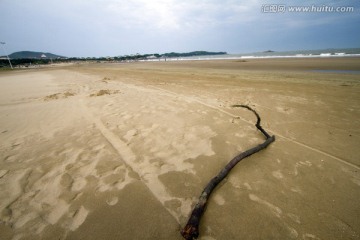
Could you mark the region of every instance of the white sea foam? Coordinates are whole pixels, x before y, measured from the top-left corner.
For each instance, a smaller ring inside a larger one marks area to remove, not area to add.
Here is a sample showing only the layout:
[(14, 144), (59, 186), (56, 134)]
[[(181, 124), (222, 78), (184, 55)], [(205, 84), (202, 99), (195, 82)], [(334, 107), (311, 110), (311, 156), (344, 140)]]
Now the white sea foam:
[(307, 50), (285, 51), (272, 51), (258, 52), (238, 54), (209, 55), (201, 56), (182, 57), (150, 59), (146, 60), (141, 60), (144, 61), (186, 61), (192, 60), (190, 61), (213, 60), (230, 60), (253, 59), (261, 59), (284, 58), (309, 58), (332, 57), (330, 58), (337, 57), (360, 57), (360, 48), (343, 48), (341, 49), (333, 49), (311, 50)]
[(333, 58), (346, 57), (360, 57), (360, 53), (321, 53), (317, 54), (307, 53), (299, 53), (291, 55), (292, 54), (286, 55), (287, 54), (284, 55), (280, 53), (277, 55), (266, 55), (266, 53), (263, 54), (265, 55), (250, 55), (230, 54), (224, 55), (206, 56), (186, 57), (172, 58), (168, 58), (141, 60), (139, 61), (198, 61), (221, 60), (230, 60), (253, 59), (266, 59), (289, 58), (316, 58), (329, 57)]

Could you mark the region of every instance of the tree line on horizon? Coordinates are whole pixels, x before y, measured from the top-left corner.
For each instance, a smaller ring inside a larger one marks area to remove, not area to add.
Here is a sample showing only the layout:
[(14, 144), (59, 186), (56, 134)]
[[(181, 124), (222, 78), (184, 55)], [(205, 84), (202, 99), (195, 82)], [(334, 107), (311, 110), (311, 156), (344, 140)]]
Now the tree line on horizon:
[[(183, 57), (201, 56), (212, 55), (220, 55), (227, 54), (227, 52), (218, 52), (196, 51), (185, 53), (179, 53), (173, 52), (161, 54), (156, 53), (154, 54), (138, 54), (121, 56), (113, 57), (86, 57), (88, 58), (80, 57), (72, 57), (68, 58), (64, 57), (44, 58), (37, 58), (39, 57), (34, 58), (28, 57), (29, 52), (26, 52), (25, 58), (17, 53), (18, 58), (11, 58), (11, 53), (10, 59), (13, 66), (23, 66), (40, 65), (54, 63), (64, 63), (78, 61), (87, 61), (106, 62), (117, 61), (115, 62), (132, 61), (136, 61), (154, 59), (178, 58)], [(0, 67), (9, 67), (9, 62), (4, 56), (0, 61)], [(55, 57), (57, 55), (51, 54)]]

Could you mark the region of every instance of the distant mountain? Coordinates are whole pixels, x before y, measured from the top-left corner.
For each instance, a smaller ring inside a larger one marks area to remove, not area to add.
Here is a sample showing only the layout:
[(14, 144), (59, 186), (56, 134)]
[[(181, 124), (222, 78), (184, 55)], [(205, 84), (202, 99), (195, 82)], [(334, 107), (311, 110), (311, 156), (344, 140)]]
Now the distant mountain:
[(67, 57), (65, 57), (50, 53), (39, 52), (27, 51), (19, 51), (21, 52), (16, 52), (9, 55), (10, 58), (13, 59), (50, 59), (65, 58)]

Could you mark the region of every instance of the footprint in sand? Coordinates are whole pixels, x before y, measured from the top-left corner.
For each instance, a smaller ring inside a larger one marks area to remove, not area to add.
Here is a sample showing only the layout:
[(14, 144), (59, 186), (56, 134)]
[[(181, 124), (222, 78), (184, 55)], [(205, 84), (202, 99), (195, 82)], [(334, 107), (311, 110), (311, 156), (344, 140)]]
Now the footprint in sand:
[(77, 178), (75, 178), (71, 188), (72, 191), (79, 191), (83, 189), (86, 185), (87, 183), (86, 179), (85, 179), (81, 177)]
[(118, 201), (118, 198), (116, 197), (111, 197), (110, 199), (106, 200), (106, 203), (111, 206), (116, 205)]
[(303, 239), (306, 240), (321, 240), (321, 239), (312, 234), (306, 233), (307, 234), (303, 234)]
[(214, 200), (217, 205), (224, 205), (225, 204), (225, 200), (221, 195), (217, 194), (214, 196)]
[(272, 173), (273, 177), (274, 177), (279, 180), (283, 179), (283, 175), (280, 170), (276, 170), (278, 171), (273, 171)]
[(85, 220), (86, 219), (89, 212), (87, 209), (82, 206), (75, 212), (75, 213), (73, 217), (72, 221), (69, 228), (70, 228), (71, 231), (75, 231)]

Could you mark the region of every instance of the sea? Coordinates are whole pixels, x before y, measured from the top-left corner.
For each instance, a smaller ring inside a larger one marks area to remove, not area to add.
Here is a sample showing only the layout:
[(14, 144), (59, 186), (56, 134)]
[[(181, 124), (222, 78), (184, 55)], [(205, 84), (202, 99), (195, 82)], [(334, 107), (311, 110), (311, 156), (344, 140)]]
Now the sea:
[(338, 48), (340, 49), (333, 49), (311, 50), (284, 51), (273, 51), (269, 50), (269, 51), (249, 53), (237, 54), (214, 55), (200, 56), (187, 57), (173, 58), (168, 58), (165, 60), (170, 61), (193, 60), (210, 60), (245, 59), (255, 59), (278, 58), (327, 58), (332, 57), (336, 58), (343, 57), (360, 57), (360, 48), (342, 48), (344, 49)]

